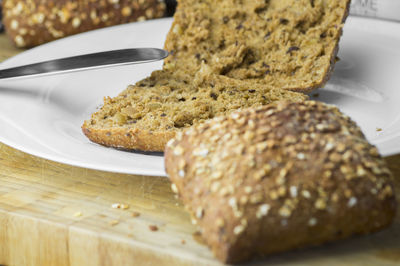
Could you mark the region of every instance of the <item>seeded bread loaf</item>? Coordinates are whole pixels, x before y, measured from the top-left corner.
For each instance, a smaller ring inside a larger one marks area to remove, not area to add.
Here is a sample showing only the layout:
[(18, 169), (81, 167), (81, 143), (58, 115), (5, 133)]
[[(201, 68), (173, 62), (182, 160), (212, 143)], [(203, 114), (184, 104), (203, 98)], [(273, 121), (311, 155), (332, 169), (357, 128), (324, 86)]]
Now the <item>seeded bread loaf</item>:
[(97, 1), (91, 0), (49, 0), (45, 1), (37, 0), (26, 1), (18, 0), (3, 0), (4, 24), (8, 35), (17, 47), (31, 47), (70, 35), (95, 29), (134, 21), (140, 21), (148, 19), (162, 17), (165, 12), (165, 3), (159, 0), (101, 0)]
[(202, 232), (202, 236), (217, 258), (224, 262), (233, 263), (245, 261), (256, 255), (260, 256), (292, 249), (316, 245), (348, 237), (355, 234), (365, 234), (382, 229), (392, 222), (396, 209), (391, 174), (375, 147), (369, 144), (356, 124), (336, 108), (319, 102), (306, 101), (301, 103), (280, 102), (261, 107), (234, 112), (230, 115), (218, 117), (180, 133), (167, 144), (165, 155), (166, 170), (172, 182), (172, 189), (179, 195)]
[(343, 23), (348, 13), (349, 0), (278, 0), (264, 1), (244, 0), (202, 1), (188, 0), (179, 2), (173, 23), (164, 47), (172, 54), (166, 59), (162, 70), (154, 72), (152, 76), (131, 86), (114, 99), (106, 98), (103, 108), (92, 115), (91, 119), (83, 123), (83, 131), (90, 140), (108, 146), (133, 149), (162, 151), (167, 140), (183, 129), (236, 109), (267, 104), (277, 100), (301, 101), (307, 98), (304, 94), (291, 92), (291, 90), (306, 91), (323, 85), (333, 67)]

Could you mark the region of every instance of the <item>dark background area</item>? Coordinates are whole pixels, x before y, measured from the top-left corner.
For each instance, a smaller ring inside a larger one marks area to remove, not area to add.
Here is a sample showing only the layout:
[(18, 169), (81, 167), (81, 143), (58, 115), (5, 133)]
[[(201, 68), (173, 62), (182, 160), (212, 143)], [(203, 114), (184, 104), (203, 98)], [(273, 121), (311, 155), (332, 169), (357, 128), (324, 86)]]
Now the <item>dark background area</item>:
[(172, 16), (174, 13), (176, 8), (177, 2), (174, 0), (165, 0), (167, 7), (167, 16)]
[(0, 32), (3, 32), (4, 30), (4, 28), (2, 22), (2, 0), (0, 0)]

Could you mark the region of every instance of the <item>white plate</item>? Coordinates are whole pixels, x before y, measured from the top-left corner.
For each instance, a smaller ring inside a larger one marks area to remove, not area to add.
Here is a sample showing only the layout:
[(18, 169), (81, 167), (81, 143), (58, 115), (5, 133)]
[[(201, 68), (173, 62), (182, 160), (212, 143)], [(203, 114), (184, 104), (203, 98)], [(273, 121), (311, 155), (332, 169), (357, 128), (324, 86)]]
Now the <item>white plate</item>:
[[(128, 85), (148, 75), (151, 71), (161, 67), (161, 62), (119, 67), (29, 79), (0, 81), (0, 141), (15, 148), (40, 157), (72, 165), (114, 172), (148, 175), (165, 175), (162, 155), (134, 153), (107, 148), (90, 142), (81, 132), (81, 124), (102, 102), (103, 96), (115, 96)], [(340, 46), (339, 57), (343, 59), (337, 63), (335, 72), (326, 87), (313, 93), (319, 93), (318, 100), (336, 105), (358, 123), (369, 140), (378, 147), (383, 156), (400, 152), (400, 24), (354, 17), (349, 17)], [(135, 23), (107, 28), (73, 36), (26, 51), (2, 63), (0, 68), (4, 68), (61, 57), (107, 50), (137, 47), (155, 47), (162, 48), (166, 34), (171, 24), (171, 19), (161, 19), (147, 22)]]

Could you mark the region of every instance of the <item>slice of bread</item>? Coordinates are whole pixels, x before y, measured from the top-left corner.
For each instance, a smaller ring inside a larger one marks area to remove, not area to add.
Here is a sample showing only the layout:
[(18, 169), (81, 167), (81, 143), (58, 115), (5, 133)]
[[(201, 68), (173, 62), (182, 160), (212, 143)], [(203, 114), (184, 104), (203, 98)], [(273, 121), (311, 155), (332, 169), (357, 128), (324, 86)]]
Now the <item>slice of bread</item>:
[(396, 206), (392, 175), (375, 147), (369, 144), (357, 125), (335, 107), (313, 101), (305, 101), (300, 103), (276, 102), (269, 105), (234, 112), (230, 115), (218, 117), (184, 131), (168, 142), (165, 153), (166, 170), (172, 182), (172, 190), (179, 195), (202, 232), (202, 236), (219, 260), (230, 263), (242, 262), (253, 257), (314, 245), (345, 238), (355, 234), (365, 234), (379, 230), (389, 225), (394, 219)]
[(232, 0), (214, 1), (201, 1), (189, 0), (179, 2), (172, 26), (164, 47), (170, 52), (170, 56), (166, 59), (162, 70), (154, 72), (150, 77), (131, 86), (114, 99), (106, 98), (103, 107), (81, 126), (84, 133), (90, 140), (108, 146), (149, 151), (163, 151), (166, 141), (183, 129), (214, 117), (237, 109), (267, 104), (277, 100), (301, 101), (307, 99), (306, 95), (294, 91), (308, 91), (324, 84), (333, 68), (342, 27), (348, 11), (350, 0), (304, 0), (236, 1)]
[(148, 151), (163, 151), (166, 143), (179, 131), (192, 125), (197, 124), (214, 117), (240, 108), (267, 104), (274, 101), (285, 99), (295, 101), (300, 101), (306, 99), (305, 95), (299, 93), (270, 88), (258, 85), (249, 88), (246, 84), (238, 80), (235, 84), (220, 82), (212, 86), (191, 87), (185, 79), (170, 79), (173, 74), (165, 70), (153, 72), (150, 77), (127, 89), (115, 98), (105, 98), (104, 105), (99, 111), (93, 114), (91, 120), (86, 121), (82, 128), (86, 136), (93, 141), (103, 145), (121, 148)]
[(200, 84), (221, 75), (235, 79), (245, 80), (250, 84), (256, 83), (269, 85), (278, 88), (299, 91), (308, 91), (322, 86), (327, 80), (334, 65), (343, 24), (348, 14), (350, 0), (246, 0), (202, 1), (190, 0), (180, 2), (164, 47), (173, 54), (166, 59), (166, 66), (183, 71), (195, 77), (195, 84)]

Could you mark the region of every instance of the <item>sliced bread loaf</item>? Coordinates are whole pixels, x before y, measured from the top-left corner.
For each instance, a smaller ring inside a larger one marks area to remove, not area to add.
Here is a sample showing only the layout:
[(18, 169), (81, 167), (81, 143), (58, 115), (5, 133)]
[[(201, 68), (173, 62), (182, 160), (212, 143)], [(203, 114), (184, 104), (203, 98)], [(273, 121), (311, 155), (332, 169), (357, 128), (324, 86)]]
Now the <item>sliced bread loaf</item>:
[(215, 118), (177, 134), (176, 138), (168, 142), (165, 153), (166, 170), (172, 182), (172, 188), (181, 198), (199, 227), (206, 242), (220, 261), (232, 263), (245, 261), (256, 255), (260, 256), (292, 249), (315, 245), (348, 237), (354, 234), (364, 234), (376, 231), (389, 225), (393, 220), (396, 208), (391, 174), (376, 148), (369, 144), (356, 124), (336, 108), (319, 102), (306, 101), (301, 103), (281, 102), (234, 112), (230, 115)]
[(118, 96), (112, 99), (106, 98), (103, 107), (83, 124), (83, 131), (92, 141), (109, 146), (150, 151), (162, 151), (167, 140), (183, 129), (218, 115), (230, 112), (237, 109), (267, 104), (277, 100), (301, 101), (307, 98), (304, 94), (291, 91), (307, 91), (323, 85), (333, 67), (343, 22), (347, 15), (349, 0), (301, 0), (241, 1), (233, 0), (213, 1), (209, 0), (201, 1), (180, 1), (165, 46), (171, 55), (166, 59), (163, 69), (155, 72), (148, 78), (130, 86)]

